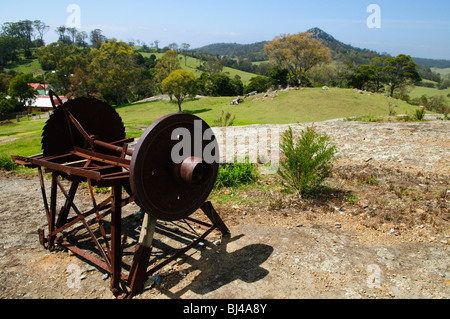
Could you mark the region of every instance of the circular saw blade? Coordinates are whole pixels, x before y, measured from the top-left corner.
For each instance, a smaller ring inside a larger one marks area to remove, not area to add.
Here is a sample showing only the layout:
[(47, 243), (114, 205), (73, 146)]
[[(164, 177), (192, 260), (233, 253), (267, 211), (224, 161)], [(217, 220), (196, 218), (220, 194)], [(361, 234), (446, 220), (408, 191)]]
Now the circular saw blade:
[[(67, 102), (62, 106), (57, 107), (44, 126), (42, 137), (42, 147), (44, 156), (52, 156), (66, 153), (72, 151), (74, 146), (85, 148), (87, 143), (81, 134), (71, 122), (67, 120), (63, 108), (66, 107), (69, 111), (77, 120), (89, 135), (95, 135), (99, 140), (111, 143), (120, 140), (125, 139), (125, 129), (119, 114), (109, 105), (96, 99), (90, 98), (79, 98)], [(113, 155), (110, 150), (109, 154)], [(70, 133), (72, 131), (72, 139)]]

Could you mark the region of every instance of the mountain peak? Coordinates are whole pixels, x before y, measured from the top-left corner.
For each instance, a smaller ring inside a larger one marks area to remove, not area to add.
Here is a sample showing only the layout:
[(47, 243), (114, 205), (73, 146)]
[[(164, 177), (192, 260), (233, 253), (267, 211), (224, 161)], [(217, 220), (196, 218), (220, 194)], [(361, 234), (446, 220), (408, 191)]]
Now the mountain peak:
[(308, 30), (305, 32), (312, 34), (315, 39), (326, 42), (330, 43), (331, 42), (339, 42), (332, 36), (326, 32), (319, 28), (315, 27)]

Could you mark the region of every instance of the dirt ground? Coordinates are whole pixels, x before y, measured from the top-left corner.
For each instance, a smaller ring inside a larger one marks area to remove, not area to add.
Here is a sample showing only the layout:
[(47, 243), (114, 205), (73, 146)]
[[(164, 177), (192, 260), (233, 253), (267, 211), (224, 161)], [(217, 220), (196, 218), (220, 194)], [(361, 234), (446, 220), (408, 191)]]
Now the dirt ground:
[[(450, 236), (449, 220), (450, 178), (450, 122), (431, 119), (427, 122), (415, 123), (394, 122), (372, 123), (333, 121), (315, 124), (317, 129), (327, 132), (339, 148), (340, 156), (333, 175), (327, 182), (327, 190), (313, 198), (285, 194), (276, 175), (264, 175), (256, 186), (238, 189), (223, 189), (213, 194), (213, 204), (231, 231), (231, 235), (223, 239), (219, 233), (210, 234), (202, 245), (190, 250), (181, 258), (165, 267), (146, 282), (144, 290), (135, 299), (250, 299), (357, 298), (410, 299), (447, 299), (450, 294), (449, 250)], [(0, 299), (111, 299), (110, 282), (103, 271), (62, 249), (50, 252), (39, 245), (37, 229), (46, 225), (39, 182), (36, 176), (2, 172), (0, 178)], [(155, 237), (153, 258), (159, 259), (197, 235), (198, 228), (190, 229), (180, 222), (175, 223), (159, 222)], [(132, 248), (139, 236), (140, 217), (135, 215), (139, 208), (131, 203), (123, 209), (124, 247)], [(76, 199), (80, 208), (92, 206), (87, 190), (81, 190)], [(298, 133), (307, 124), (295, 124), (292, 129)], [(245, 130), (255, 127), (241, 127)]]

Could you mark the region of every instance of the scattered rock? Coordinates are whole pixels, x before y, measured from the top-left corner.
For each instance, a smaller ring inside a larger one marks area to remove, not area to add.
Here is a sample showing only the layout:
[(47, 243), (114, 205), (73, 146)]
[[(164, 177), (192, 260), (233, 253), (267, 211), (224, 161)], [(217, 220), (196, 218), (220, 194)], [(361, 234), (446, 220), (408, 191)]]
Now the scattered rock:
[(229, 103), (232, 105), (238, 105), (244, 102), (244, 98), (243, 100), (239, 95), (238, 97), (234, 99), (234, 100)]

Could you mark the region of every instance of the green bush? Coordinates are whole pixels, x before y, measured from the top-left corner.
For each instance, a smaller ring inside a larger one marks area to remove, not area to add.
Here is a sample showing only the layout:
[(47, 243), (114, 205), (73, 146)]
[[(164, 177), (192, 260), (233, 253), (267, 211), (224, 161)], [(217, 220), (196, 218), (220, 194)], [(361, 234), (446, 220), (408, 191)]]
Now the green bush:
[(213, 126), (218, 127), (224, 127), (233, 126), (235, 118), (231, 113), (222, 111), (221, 115), (217, 119), (213, 121)]
[(280, 161), (280, 168), (278, 172), (287, 184), (288, 188), (298, 191), (303, 194), (311, 193), (317, 190), (326, 178), (330, 176), (332, 169), (333, 163), (336, 159), (337, 147), (331, 144), (328, 135), (318, 133), (313, 127), (309, 127), (302, 132), (295, 144), (292, 129), (290, 128), (282, 134), (280, 148), (284, 156)]
[(424, 119), (426, 111), (424, 107), (423, 108), (419, 108), (415, 110), (415, 118), (419, 121), (425, 120)]
[(245, 161), (240, 163), (236, 160), (231, 164), (226, 164), (220, 167), (217, 178), (215, 186), (218, 188), (228, 187), (232, 187), (254, 183), (258, 177), (257, 168), (256, 164), (250, 163), (249, 162), (248, 158), (246, 158)]
[(12, 161), (11, 157), (6, 155), (2, 155), (4, 154), (0, 155), (0, 169), (2, 169), (8, 171), (12, 171), (17, 169), (18, 167), (18, 165)]

